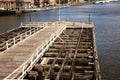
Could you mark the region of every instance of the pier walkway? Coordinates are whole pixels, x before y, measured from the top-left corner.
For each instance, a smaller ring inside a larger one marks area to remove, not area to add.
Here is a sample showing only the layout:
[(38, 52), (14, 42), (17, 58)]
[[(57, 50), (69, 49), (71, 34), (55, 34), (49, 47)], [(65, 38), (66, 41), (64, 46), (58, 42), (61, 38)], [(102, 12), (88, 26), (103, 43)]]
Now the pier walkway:
[[(15, 70), (16, 70), (15, 73), (15, 75), (11, 77), (15, 77), (14, 78), (19, 75), (16, 74), (20, 74), (24, 75), (24, 73), (21, 73), (23, 72), (21, 71), (25, 69), (22, 69), (22, 67), (19, 66), (24, 65), (24, 68), (28, 69), (30, 68), (37, 57), (40, 57), (42, 54), (39, 55), (37, 51), (40, 50), (38, 51), (42, 50), (44, 53), (43, 49), (45, 50), (44, 46), (47, 46), (45, 47), (49, 46), (56, 37), (60, 35), (59, 34), (66, 28), (63, 26), (47, 26), (45, 27), (41, 30), (38, 32), (37, 32), (31, 36), (20, 42), (6, 50), (0, 53), (0, 80), (4, 79), (6, 77), (10, 74)], [(30, 65), (29, 68), (26, 66)], [(36, 54), (34, 57), (33, 55), (36, 53)], [(19, 69), (16, 68), (20, 67)], [(50, 39), (52, 40), (47, 40)]]
[[(8, 48), (2, 52), (0, 52), (0, 80), (13, 80), (13, 79), (17, 80), (24, 79), (28, 78), (27, 75), (31, 75), (27, 72), (32, 72), (33, 68), (36, 65), (40, 66), (45, 69), (49, 68), (49, 72), (45, 77), (44, 75), (44, 79), (49, 79), (47, 78), (51, 75), (52, 78), (55, 78), (56, 74), (57, 76), (55, 80), (59, 80), (60, 76), (63, 76), (64, 79), (66, 79), (65, 75), (66, 77), (67, 75), (67, 79), (71, 77), (73, 78), (69, 80), (76, 80), (75, 76), (77, 76), (77, 78), (80, 78), (83, 74), (83, 70), (86, 69), (84, 75), (85, 73), (85, 77), (81, 79), (86, 79), (84, 80), (91, 78), (90, 80), (93, 79), (100, 80), (99, 68), (98, 59), (96, 51), (95, 38), (94, 39), (93, 25), (91, 24), (80, 23), (74, 22), (66, 22), (62, 21), (60, 22), (43, 22), (43, 25), (44, 24), (48, 24), (43, 27), (42, 24), (42, 23), (32, 23), (22, 24), (22, 27), (42, 27), (42, 29), (36, 32), (30, 36), (14, 45)], [(56, 60), (59, 64), (60, 63), (61, 66), (57, 66), (60, 69), (57, 75), (56, 72), (53, 72), (53, 75), (49, 74), (56, 68)], [(62, 74), (62, 71), (66, 70), (64, 69), (72, 71), (70, 77), (69, 73), (66, 73)], [(35, 72), (35, 74), (33, 70), (33, 75), (38, 74), (38, 72)], [(83, 69), (81, 73), (81, 71), (76, 72), (76, 70), (80, 70)], [(41, 59), (41, 61), (40, 65), (38, 65), (39, 60), (40, 61)], [(82, 61), (80, 65), (79, 65), (78, 61)], [(65, 53), (70, 53), (69, 52), (73, 54), (67, 54)], [(71, 60), (68, 60), (68, 58), (71, 58)], [(85, 67), (82, 65), (86, 65)], [(83, 32), (83, 34), (80, 33)], [(50, 62), (52, 61), (53, 63)], [(40, 80), (42, 79), (37, 79)], [(69, 39), (70, 37), (70, 41)], [(47, 54), (46, 52), (47, 50)], [(66, 63), (67, 61), (67, 65)], [(51, 64), (51, 68), (50, 66)], [(71, 68), (70, 66), (71, 64)], [(86, 75), (87, 73), (87, 77)]]

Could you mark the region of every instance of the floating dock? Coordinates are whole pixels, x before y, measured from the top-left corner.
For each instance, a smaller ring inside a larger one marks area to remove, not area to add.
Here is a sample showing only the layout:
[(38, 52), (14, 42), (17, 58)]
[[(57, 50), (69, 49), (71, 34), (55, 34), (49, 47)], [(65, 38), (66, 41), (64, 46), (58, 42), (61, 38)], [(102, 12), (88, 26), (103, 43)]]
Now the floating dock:
[[(14, 80), (21, 80), (26, 79), (31, 80), (101, 80), (100, 70), (99, 66), (95, 40), (94, 25), (92, 24), (82, 23), (78, 22), (58, 21), (54, 22), (35, 22), (23, 23), (19, 29), (23, 29), (23, 32), (21, 33), (22, 30), (20, 30), (20, 34), (16, 36), (13, 36), (5, 40), (4, 41), (4, 37), (2, 37), (3, 39), (0, 44), (2, 49), (0, 53), (0, 80)], [(5, 35), (9, 34), (10, 30), (9, 32), (4, 34)], [(13, 32), (17, 34), (14, 29)], [(1, 44), (5, 43), (6, 44), (2, 45)], [(9, 44), (9, 40), (10, 38), (10, 42)], [(12, 44), (12, 46), (8, 46)], [(20, 36), (17, 38), (15, 37)]]

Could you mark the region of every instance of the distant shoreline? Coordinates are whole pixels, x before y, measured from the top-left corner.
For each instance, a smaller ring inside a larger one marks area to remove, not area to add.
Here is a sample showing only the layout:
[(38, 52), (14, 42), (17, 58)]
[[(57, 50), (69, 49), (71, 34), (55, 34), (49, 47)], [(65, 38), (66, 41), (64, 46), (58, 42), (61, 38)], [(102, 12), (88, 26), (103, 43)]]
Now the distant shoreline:
[(88, 3), (84, 2), (86, 3), (81, 3), (75, 4), (75, 3), (70, 5), (66, 5), (58, 6), (52, 6), (40, 8), (32, 8), (19, 10), (0, 10), (0, 16), (6, 16), (20, 14), (25, 13), (34, 12), (43, 11), (56, 9), (61, 8), (63, 8), (75, 6), (79, 6), (91, 4), (93, 3)]

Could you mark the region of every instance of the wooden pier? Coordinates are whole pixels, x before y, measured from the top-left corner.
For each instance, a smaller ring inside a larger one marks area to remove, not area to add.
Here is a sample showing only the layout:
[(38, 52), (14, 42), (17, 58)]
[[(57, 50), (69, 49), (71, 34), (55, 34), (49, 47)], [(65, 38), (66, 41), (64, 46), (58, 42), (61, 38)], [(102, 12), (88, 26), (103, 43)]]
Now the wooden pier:
[[(8, 44), (4, 44), (8, 48), (6, 48), (0, 52), (0, 80), (11, 80), (15, 79), (17, 80), (24, 79), (45, 80), (101, 80), (100, 70), (99, 66), (95, 40), (94, 29), (94, 25), (85, 23), (73, 22), (62, 21), (58, 22), (45, 22), (25, 23), (21, 24), (22, 28), (30, 28), (28, 32), (24, 34), (30, 35), (23, 39), (21, 38), (23, 37), (20, 33), (19, 41), (11, 46), (8, 47), (8, 45), (9, 45), (8, 40), (1, 42), (1, 44), (5, 42)], [(15, 39), (13, 38), (17, 36), (14, 36), (11, 38), (13, 43), (16, 42), (16, 37)], [(31, 29), (35, 29), (36, 30), (31, 30)], [(30, 33), (34, 32), (34, 34)]]

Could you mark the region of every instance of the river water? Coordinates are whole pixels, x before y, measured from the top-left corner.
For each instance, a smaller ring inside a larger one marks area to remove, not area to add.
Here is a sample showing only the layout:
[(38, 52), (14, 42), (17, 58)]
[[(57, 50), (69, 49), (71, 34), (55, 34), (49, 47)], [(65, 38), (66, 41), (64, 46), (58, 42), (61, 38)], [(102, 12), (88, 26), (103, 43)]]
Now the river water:
[[(90, 21), (94, 23), (95, 25), (96, 40), (98, 52), (99, 59), (101, 71), (102, 76), (103, 80), (120, 80), (120, 3), (118, 2), (102, 4), (96, 4), (80, 6), (66, 8), (60, 9), (60, 16), (61, 20), (79, 21), (89, 22), (89, 16), (90, 14)], [(19, 26), (21, 22), (27, 22), (31, 20), (33, 22), (50, 21), (54, 21), (58, 20), (58, 9), (54, 10), (44, 11), (39, 12), (29, 13), (19, 15), (5, 16), (0, 16), (0, 33), (5, 32), (5, 31)]]

